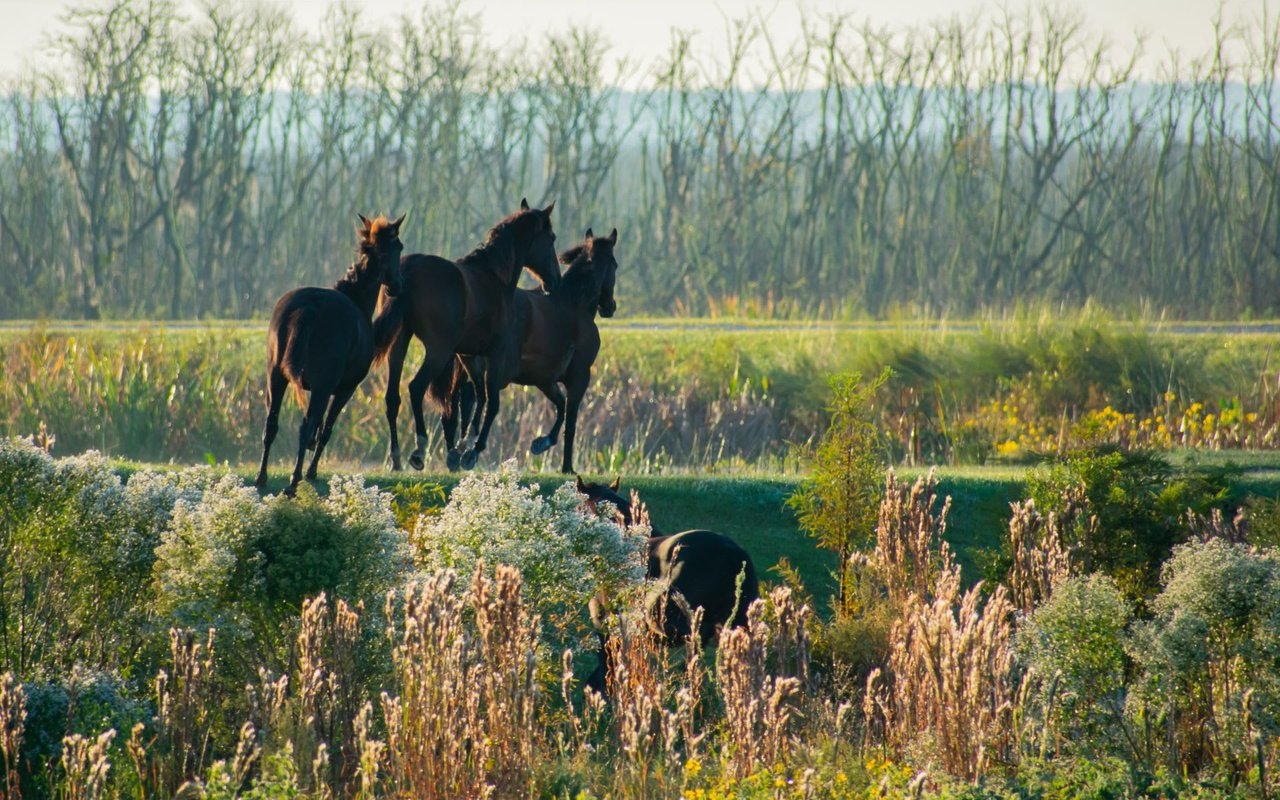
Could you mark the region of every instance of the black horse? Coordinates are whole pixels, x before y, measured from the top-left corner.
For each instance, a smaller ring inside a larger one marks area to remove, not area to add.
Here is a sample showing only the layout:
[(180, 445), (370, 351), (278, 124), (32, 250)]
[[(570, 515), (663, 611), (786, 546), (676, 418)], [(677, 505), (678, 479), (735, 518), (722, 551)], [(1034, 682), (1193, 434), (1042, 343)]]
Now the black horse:
[[(583, 243), (560, 254), (560, 262), (567, 267), (558, 285), (548, 293), (536, 290), (517, 291), (513, 310), (519, 335), (508, 340), (507, 347), (488, 360), (460, 355), (454, 367), (454, 390), (448, 410), (440, 416), (446, 442), (455, 442), (458, 419), (465, 438), (470, 427), (472, 437), (478, 440), (481, 409), (486, 408), (486, 386), (492, 384), (501, 388), (514, 384), (537, 387), (553, 404), (557, 416), (549, 432), (534, 439), (529, 448), (533, 454), (542, 454), (557, 443), (563, 424), (565, 438), (561, 472), (572, 473), (575, 433), (580, 406), (591, 381), (592, 369), (602, 344), (595, 316), (612, 317), (617, 308), (614, 292), (618, 265), (614, 253), (617, 237), (616, 228), (606, 237), (595, 237), (588, 228)], [(450, 449), (448, 456), (449, 469), (456, 469), (463, 460), (458, 449)], [(488, 376), (491, 380), (474, 380), (479, 376)]]
[(315, 479), (319, 458), (331, 435), (336, 418), (369, 371), (377, 344), (371, 319), (381, 289), (394, 296), (400, 289), (400, 255), (403, 248), (398, 235), (403, 216), (392, 222), (381, 216), (371, 221), (361, 216), (357, 260), (333, 288), (305, 287), (292, 290), (278, 300), (270, 322), (268, 340), (267, 416), (263, 438), (263, 454), (256, 485), (260, 488), (266, 484), (269, 451), (278, 430), (278, 415), (286, 386), (291, 384), (301, 404), (304, 390), (311, 393), (300, 430), (296, 465), (286, 494), (292, 495), (302, 478), (302, 466), (307, 448), (316, 449), (305, 477)]
[[(647, 577), (656, 584), (646, 599), (646, 614), (650, 625), (671, 646), (682, 644), (693, 633), (690, 612), (702, 607), (703, 615), (697, 632), (701, 642), (715, 644), (719, 627), (727, 624), (735, 628), (746, 624), (748, 607), (761, 596), (755, 567), (748, 553), (736, 542), (725, 534), (699, 529), (664, 536), (653, 526), (648, 542)], [(586, 483), (579, 476), (578, 489), (590, 505), (605, 501), (616, 507), (621, 524), (632, 525), (634, 520), (631, 502), (620, 494), (617, 479), (610, 485)], [(602, 598), (598, 597), (591, 602), (591, 614), (600, 636), (601, 649), (596, 669), (587, 681), (587, 685), (603, 693), (608, 669), (606, 640), (603, 632), (604, 616), (608, 613)]]
[[(425, 346), (425, 358), (409, 386), (417, 443), (408, 460), (412, 468), (423, 470), (427, 437), (423, 406), (427, 396), (444, 411), (452, 394), (455, 358), (459, 354), (491, 358), (501, 354), (516, 335), (513, 305), (521, 270), (528, 268), (551, 290), (561, 278), (551, 217), (554, 202), (543, 209), (532, 208), (522, 199), (519, 211), (498, 222), (478, 247), (457, 261), (421, 254), (406, 255), (400, 264), (405, 288), (396, 296), (387, 295), (380, 300), (375, 326), (380, 344), (378, 356), (387, 358), (389, 367), (386, 412), (390, 436), (389, 456), (394, 470), (401, 470), (397, 425), (401, 373), (411, 339), (416, 336)], [(498, 388), (493, 375), (486, 377), (486, 408), (479, 439), (466, 460), (469, 467), (483, 450), (498, 407)]]

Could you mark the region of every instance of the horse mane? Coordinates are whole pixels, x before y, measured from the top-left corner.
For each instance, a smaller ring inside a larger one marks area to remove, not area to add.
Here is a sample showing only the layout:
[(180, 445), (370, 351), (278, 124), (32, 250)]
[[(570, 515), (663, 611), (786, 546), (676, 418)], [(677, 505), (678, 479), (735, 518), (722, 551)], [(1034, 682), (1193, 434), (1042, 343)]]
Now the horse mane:
[(585, 245), (580, 244), (560, 254), (559, 261), (568, 267), (553, 294), (567, 299), (576, 306), (597, 303), (600, 290), (600, 286), (596, 278), (590, 253)]
[(367, 266), (375, 251), (378, 234), (392, 223), (384, 216), (379, 216), (369, 221), (367, 232), (357, 229), (361, 236), (357, 249), (357, 258), (342, 277), (334, 284), (333, 289), (346, 293), (360, 284), (363, 278), (363, 268)]
[[(507, 216), (491, 227), (482, 241), (470, 252), (457, 261), (461, 264), (480, 265), (489, 263), (494, 260), (509, 261), (513, 256), (518, 225), (530, 217), (537, 209), (523, 209)], [(520, 277), (517, 271), (516, 278)]]

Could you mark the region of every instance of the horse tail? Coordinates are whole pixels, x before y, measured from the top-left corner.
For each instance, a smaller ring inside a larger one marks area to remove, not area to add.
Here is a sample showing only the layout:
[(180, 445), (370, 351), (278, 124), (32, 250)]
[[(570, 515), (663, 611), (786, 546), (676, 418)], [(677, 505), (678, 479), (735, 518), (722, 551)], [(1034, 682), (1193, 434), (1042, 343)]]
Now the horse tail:
[(391, 296), (384, 291), (379, 294), (377, 309), (373, 322), (374, 342), (374, 366), (384, 361), (398, 337), (404, 324), (404, 314), (403, 301), (399, 295)]
[(450, 413), (452, 406), (452, 397), (462, 375), (462, 370), (456, 356), (451, 358), (449, 363), (436, 377), (427, 388), (426, 397), (438, 413), (445, 414)]
[(297, 311), (293, 324), (289, 326), (287, 338), (280, 365), (281, 370), (289, 381), (297, 402), (305, 408), (306, 404), (303, 394), (303, 381), (309, 349), (310, 336), (315, 320), (313, 309), (305, 307)]

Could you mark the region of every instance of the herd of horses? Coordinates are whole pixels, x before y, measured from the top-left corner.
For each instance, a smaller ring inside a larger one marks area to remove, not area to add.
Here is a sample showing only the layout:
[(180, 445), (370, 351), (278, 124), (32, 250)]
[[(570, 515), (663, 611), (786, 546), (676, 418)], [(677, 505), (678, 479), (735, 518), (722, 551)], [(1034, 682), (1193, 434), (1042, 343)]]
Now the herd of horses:
[[(428, 440), (424, 404), (429, 401), (440, 418), (450, 470), (475, 467), (499, 410), (500, 391), (512, 384), (537, 387), (555, 406), (553, 428), (530, 443), (533, 454), (547, 452), (564, 433), (562, 472), (572, 473), (576, 421), (601, 344), (595, 316), (611, 317), (615, 311), (617, 229), (601, 238), (588, 229), (581, 243), (557, 255), (551, 215), (555, 203), (538, 210), (522, 199), (519, 210), (499, 221), (473, 251), (454, 261), (434, 255), (405, 254), (399, 235), (404, 218), (359, 218), (356, 261), (332, 288), (304, 287), (287, 292), (277, 302), (270, 321), (263, 453), (256, 486), (265, 487), (270, 449), (279, 429), (279, 414), (286, 388), (291, 388), (304, 409), (294, 470), (285, 493), (292, 496), (302, 479), (307, 450), (315, 451), (305, 475), (311, 481), (339, 414), (374, 364), (385, 358), (389, 367), (386, 402), (391, 468), (403, 469), (397, 428), (402, 370), (413, 337), (424, 345), (425, 357), (408, 385), (416, 437), (408, 464), (421, 471)], [(648, 541), (648, 574), (654, 588), (646, 599), (646, 616), (655, 632), (672, 644), (684, 642), (693, 632), (694, 609), (703, 609), (698, 635), (713, 643), (718, 626), (744, 624), (747, 607), (760, 595), (750, 555), (729, 537), (707, 530), (690, 530), (665, 537), (654, 529)], [(586, 504), (611, 503), (623, 524), (632, 524), (632, 505), (614, 485), (589, 484), (577, 479)], [(608, 648), (602, 631), (599, 665), (587, 684), (604, 692)], [(592, 619), (603, 632), (604, 599), (592, 602)], [(523, 291), (518, 282), (527, 269), (541, 287)]]

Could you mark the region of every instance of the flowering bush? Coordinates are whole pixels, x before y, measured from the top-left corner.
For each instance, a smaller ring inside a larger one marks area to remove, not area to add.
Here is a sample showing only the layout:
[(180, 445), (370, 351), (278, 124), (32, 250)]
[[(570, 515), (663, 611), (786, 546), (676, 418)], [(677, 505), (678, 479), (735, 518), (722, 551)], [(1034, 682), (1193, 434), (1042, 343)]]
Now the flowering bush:
[(562, 628), (578, 615), (597, 591), (613, 592), (639, 583), (645, 575), (641, 557), (649, 530), (641, 525), (624, 531), (611, 520), (613, 510), (605, 506), (593, 511), (585, 505), (572, 481), (564, 483), (547, 498), (538, 494), (538, 485), (522, 486), (517, 479), (514, 462), (508, 461), (496, 472), (467, 475), (453, 491), (449, 502), (439, 514), (420, 517), (413, 534), (420, 568), (429, 571), (447, 567), (462, 575), (473, 574), (481, 562), (489, 573), (499, 564), (517, 567), (524, 577), (525, 589), (535, 608), (551, 623), (549, 630)]
[(297, 498), (270, 497), (263, 499), (235, 475), (223, 476), (196, 500), (181, 498), (175, 503), (171, 522), (156, 550), (156, 577), (159, 606), (172, 624), (198, 628), (217, 627), (219, 638), (262, 637), (267, 650), (282, 657), (290, 639), (281, 624), (297, 617), (304, 599), (324, 591), (332, 597), (363, 603), (367, 609), (380, 610), (385, 593), (406, 578), (411, 563), (405, 535), (396, 525), (389, 495), (364, 485), (363, 478), (333, 476), (328, 497), (322, 499), (308, 486), (301, 487)]
[(138, 472), (125, 483), (101, 454), (92, 452), (58, 461), (25, 439), (0, 439), (0, 621), (22, 627), (22, 635), (0, 637), (0, 667), (12, 667), (28, 677), (42, 671), (54, 673), (76, 662), (103, 668), (126, 668), (121, 658), (135, 653), (148, 627), (151, 576), (155, 550), (178, 498), (195, 498), (215, 478), (209, 469), (168, 473)]
[(1134, 698), (1169, 724), (1179, 757), (1192, 765), (1212, 758), (1238, 769), (1252, 768), (1256, 750), (1280, 736), (1280, 580), (1280, 554), (1217, 539), (1180, 545), (1162, 571), (1164, 588), (1152, 603), (1156, 618), (1140, 629), (1133, 654), (1145, 673)]
[[(1055, 587), (1050, 598), (1024, 620), (1015, 638), (1017, 652), (1034, 677), (1033, 708), (1042, 716), (1047, 730), (1053, 732), (1054, 751), (1093, 756), (1116, 744), (1124, 723), (1127, 628), (1132, 616), (1132, 608), (1112, 579), (1099, 573), (1086, 577), (1069, 577)], [(1050, 746), (1050, 738), (1041, 739), (1042, 750)]]

